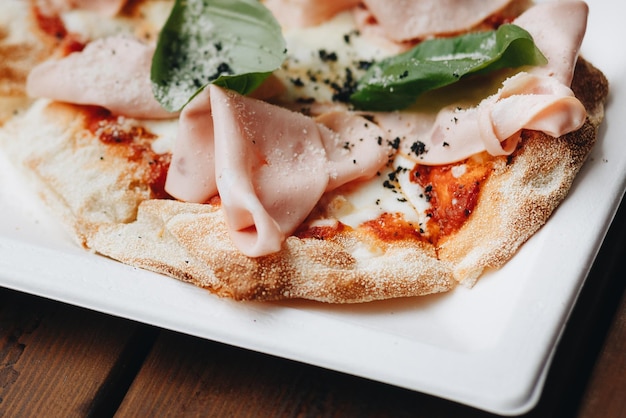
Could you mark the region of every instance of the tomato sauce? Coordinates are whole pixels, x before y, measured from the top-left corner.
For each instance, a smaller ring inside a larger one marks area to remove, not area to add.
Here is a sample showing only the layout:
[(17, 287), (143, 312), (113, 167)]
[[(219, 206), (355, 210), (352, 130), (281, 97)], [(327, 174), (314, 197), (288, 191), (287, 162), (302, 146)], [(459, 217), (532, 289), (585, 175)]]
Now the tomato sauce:
[(340, 222), (336, 222), (335, 224), (326, 226), (307, 226), (306, 224), (302, 226), (296, 231), (294, 235), (301, 239), (310, 238), (321, 240), (326, 240), (331, 239), (345, 230), (346, 226)]
[(426, 197), (430, 204), (430, 208), (425, 212), (430, 219), (428, 223), (428, 231), (432, 242), (436, 243), (441, 236), (449, 235), (460, 229), (470, 216), (478, 202), (481, 185), (487, 178), (492, 169), (492, 164), (487, 162), (477, 163), (468, 160), (464, 165), (462, 174), (455, 173), (453, 169), (457, 164), (438, 166), (426, 166), (418, 165), (411, 171), (411, 181), (419, 184), (424, 188)]
[(372, 232), (383, 241), (387, 242), (391, 242), (399, 240), (422, 240), (424, 239), (419, 226), (409, 222), (399, 215), (394, 213), (384, 213), (375, 219), (365, 222), (362, 226), (367, 230)]
[(158, 154), (154, 152), (151, 145), (157, 136), (144, 127), (127, 122), (125, 118), (119, 118), (103, 108), (94, 106), (84, 106), (85, 123), (86, 127), (98, 140), (112, 147), (116, 154), (124, 156), (128, 161), (142, 166), (144, 174), (143, 181), (150, 186), (154, 198), (172, 198), (165, 190), (165, 182), (171, 159), (171, 154)]

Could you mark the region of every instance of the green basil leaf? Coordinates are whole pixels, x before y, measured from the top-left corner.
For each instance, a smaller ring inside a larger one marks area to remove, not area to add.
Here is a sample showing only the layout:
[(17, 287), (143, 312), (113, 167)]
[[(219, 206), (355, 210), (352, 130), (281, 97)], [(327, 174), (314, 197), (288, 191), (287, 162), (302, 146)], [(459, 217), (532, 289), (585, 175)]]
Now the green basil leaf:
[(427, 91), (450, 85), (471, 74), (481, 74), (504, 68), (515, 68), (526, 65), (543, 65), (548, 61), (536, 46), (530, 34), (518, 26), (511, 24), (504, 24), (496, 30), (472, 33), (450, 38), (440, 38), (423, 41), (411, 50), (373, 64), (359, 81), (349, 101), (359, 109), (388, 111), (405, 108), (415, 103), (418, 96)]
[(286, 55), (286, 45), (279, 24), (269, 10), (257, 0), (177, 0), (160, 34), (151, 69), (151, 77), (154, 95), (164, 108), (173, 111), (181, 110), (190, 99), (210, 83), (215, 83), (235, 90), (242, 94), (248, 94), (259, 86), (265, 78), (281, 65)]

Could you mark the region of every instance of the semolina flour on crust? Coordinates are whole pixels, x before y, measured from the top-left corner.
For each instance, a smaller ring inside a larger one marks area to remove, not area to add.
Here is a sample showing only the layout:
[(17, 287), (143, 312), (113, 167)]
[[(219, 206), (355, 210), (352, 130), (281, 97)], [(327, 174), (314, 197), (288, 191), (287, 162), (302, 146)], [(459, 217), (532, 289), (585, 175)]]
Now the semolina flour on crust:
[(535, 233), (548, 219), (552, 213), (567, 195), (574, 179), (590, 152), (597, 139), (598, 128), (604, 117), (604, 103), (608, 94), (608, 83), (603, 74), (584, 59), (578, 59), (571, 88), (587, 110), (587, 120), (581, 129), (558, 138), (534, 131), (525, 131), (520, 147), (509, 157), (507, 163), (494, 166), (494, 172), (482, 188), (480, 200), (471, 217), (458, 232), (439, 242), (438, 249), (439, 259), (454, 263), (453, 274), (456, 280), (470, 285), (474, 283), (485, 268), (499, 268), (515, 254), (519, 247)]
[(499, 268), (513, 256), (520, 246), (541, 227), (564, 198), (595, 142), (609, 87), (602, 73), (580, 58), (571, 87), (588, 111), (587, 121), (580, 130), (556, 139), (533, 131), (524, 132), (522, 144), (511, 156), (494, 158), (492, 173), (482, 185), (478, 202), (471, 215), (459, 230), (435, 242), (408, 238), (383, 240), (362, 228), (340, 228), (325, 236), (301, 234), (289, 237), (279, 253), (252, 259), (240, 253), (230, 241), (218, 198), (203, 205), (158, 198), (158, 167), (167, 163), (168, 155), (157, 155), (150, 146), (154, 138), (139, 120), (110, 120), (117, 128), (132, 134), (123, 144), (102, 142), (102, 132), (90, 126), (94, 109), (39, 100), (25, 113), (8, 122), (0, 131), (0, 145), (37, 188), (42, 197), (60, 216), (81, 245), (95, 252), (131, 265), (161, 273), (201, 286), (216, 294), (240, 300), (275, 300), (289, 298), (302, 298), (334, 303), (352, 303), (449, 291), (459, 282), (472, 285), (486, 268)]

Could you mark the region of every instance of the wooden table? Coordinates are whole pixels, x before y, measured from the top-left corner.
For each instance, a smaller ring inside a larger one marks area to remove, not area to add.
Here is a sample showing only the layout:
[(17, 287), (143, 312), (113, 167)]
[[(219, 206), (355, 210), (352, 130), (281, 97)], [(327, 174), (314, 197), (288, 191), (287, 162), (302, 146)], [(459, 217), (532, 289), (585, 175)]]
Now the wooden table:
[[(489, 417), (493, 415), (451, 402), (379, 383), (220, 344), (40, 298), (0, 288), (0, 416), (107, 416), (308, 417)], [(552, 364), (541, 401), (527, 417), (626, 417), (626, 212), (624, 202), (607, 236), (563, 336)]]

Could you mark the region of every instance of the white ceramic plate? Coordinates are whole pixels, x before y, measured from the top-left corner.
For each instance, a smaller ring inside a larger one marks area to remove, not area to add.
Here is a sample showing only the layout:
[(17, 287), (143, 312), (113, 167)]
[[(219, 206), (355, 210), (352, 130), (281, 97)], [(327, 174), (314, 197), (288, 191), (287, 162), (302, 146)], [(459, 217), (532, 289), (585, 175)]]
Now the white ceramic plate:
[(274, 303), (238, 303), (216, 297), (190, 285), (93, 255), (77, 247), (7, 166), (5, 159), (0, 156), (0, 285), (189, 334), (369, 378), (448, 399), (500, 414), (519, 414), (533, 407), (539, 397), (552, 353), (621, 198), (626, 184), (626, 143), (622, 137), (626, 127), (623, 111), (626, 107), (626, 53), (615, 48), (614, 30), (622, 24), (616, 2), (590, 1), (591, 13), (583, 54), (606, 73), (613, 88), (599, 142), (563, 204), (547, 224), (502, 270), (485, 275), (473, 289), (459, 288), (449, 294), (349, 306), (333, 306), (304, 302)]

